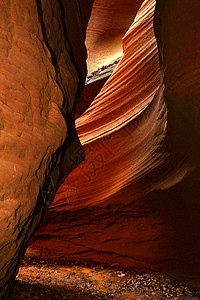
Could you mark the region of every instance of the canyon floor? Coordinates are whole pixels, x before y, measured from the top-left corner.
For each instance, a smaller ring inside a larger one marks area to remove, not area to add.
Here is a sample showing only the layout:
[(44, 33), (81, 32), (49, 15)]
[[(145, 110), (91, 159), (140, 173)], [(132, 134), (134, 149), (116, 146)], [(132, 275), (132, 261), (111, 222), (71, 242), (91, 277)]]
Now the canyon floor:
[(124, 299), (139, 300), (149, 299), (162, 300), (171, 299), (175, 300), (200, 299), (200, 291), (192, 289), (188, 286), (169, 279), (162, 275), (147, 273), (142, 273), (130, 270), (125, 270), (117, 266), (108, 267), (91, 264), (81, 264), (77, 262), (69, 261), (58, 261), (54, 259), (48, 260), (43, 260), (36, 257), (31, 257), (24, 259), (17, 276), (13, 292), (9, 300), (35, 299), (48, 300), (59, 300), (63, 299), (78, 300), (101, 299), (111, 299), (120, 300)]

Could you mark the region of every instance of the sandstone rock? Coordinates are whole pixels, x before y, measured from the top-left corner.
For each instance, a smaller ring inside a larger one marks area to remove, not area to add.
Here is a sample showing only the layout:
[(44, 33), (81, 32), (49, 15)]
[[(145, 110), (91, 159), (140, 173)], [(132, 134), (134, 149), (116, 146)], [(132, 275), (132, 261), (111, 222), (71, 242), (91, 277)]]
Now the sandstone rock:
[(90, 20), (88, 24), (86, 41), (86, 45), (88, 50), (88, 58), (87, 62), (88, 64), (89, 72), (93, 71), (100, 67), (104, 64), (110, 63), (111, 60), (116, 58), (120, 56), (122, 52), (122, 44), (121, 40), (125, 33), (132, 23), (137, 12), (141, 5), (144, 0), (123, 0), (125, 1), (117, 0), (94, 0), (94, 3)]
[(99, 93), (103, 86), (111, 75), (119, 62), (119, 59), (112, 63), (107, 66), (103, 66), (103, 68), (99, 69), (92, 73), (87, 76), (86, 83), (78, 103), (76, 106), (76, 113), (75, 118), (77, 118), (81, 116), (88, 108), (91, 104), (92, 102)]
[(174, 3), (169, 0), (168, 5), (163, 1), (158, 1), (156, 6), (155, 25), (155, 30), (158, 43), (163, 81), (165, 85), (165, 90), (164, 94), (166, 103), (169, 111), (168, 116), (168, 121), (167, 144), (170, 151), (180, 155), (186, 156), (196, 168), (197, 162), (199, 165), (199, 151), (200, 147), (199, 140), (200, 133), (199, 128), (199, 73), (200, 41), (198, 36), (198, 32), (200, 28), (200, 24), (198, 14), (200, 7), (199, 1), (192, 3), (186, 0), (183, 6), (179, 0)]
[(134, 22), (123, 39), (124, 54), (121, 62), (87, 111), (75, 123), (86, 154), (86, 160), (75, 170), (69, 176), (59, 190), (53, 204), (50, 208), (43, 227), (35, 235), (31, 247), (40, 251), (42, 255), (63, 256), (75, 259), (83, 259), (112, 264), (116, 263), (129, 267), (165, 273), (173, 278), (188, 282), (194, 286), (200, 287), (199, 275), (200, 265), (200, 244), (199, 231), (200, 227), (199, 176), (199, 116), (198, 111), (199, 83), (199, 42), (198, 35), (199, 21), (198, 14), (200, 4), (189, 1), (158, 1), (154, 23), (159, 49), (160, 66), (158, 58), (157, 45), (154, 34), (153, 24), (155, 0), (146, 0), (141, 8)]
[[(160, 227), (155, 226), (157, 220), (154, 215), (148, 218), (138, 199), (142, 197), (150, 188), (142, 185), (141, 178), (143, 174), (150, 172), (152, 168), (159, 167), (164, 155), (154, 153), (164, 138), (164, 134), (166, 123), (166, 106), (161, 98), (153, 102), (154, 94), (159, 88), (161, 76), (158, 59), (157, 47), (153, 29), (154, 1), (148, 1), (141, 9), (134, 22), (124, 38), (124, 54), (118, 66), (90, 107), (76, 122), (77, 131), (86, 153), (86, 159), (77, 169), (73, 171), (59, 190), (41, 229), (36, 234), (32, 242), (31, 248), (39, 249), (43, 255), (54, 255), (85, 259), (109, 263), (120, 263), (125, 266), (144, 267), (148, 262), (140, 263), (146, 252), (146, 261), (150, 260), (152, 253), (147, 251), (152, 247), (155, 252), (154, 242), (160, 234)], [(153, 257), (158, 260), (158, 250)]]
[[(0, 244), (0, 299), (7, 299), (20, 263), (31, 237), (41, 221), (46, 210), (52, 200), (61, 182), (72, 169), (82, 161), (84, 154), (74, 127), (74, 101), (85, 80), (86, 70), (86, 52), (84, 44), (86, 24), (90, 13), (89, 9), (83, 16), (83, 1), (62, 1), (58, 0), (46, 1), (41, 0), (33, 1), (16, 1), (2, 1), (0, 8), (1, 21), (0, 26), (0, 62), (1, 68), (0, 81), (1, 85), (0, 96), (0, 112), (1, 116), (0, 127), (1, 166), (0, 173), (0, 215), (1, 233)], [(72, 161), (72, 155), (76, 156)]]

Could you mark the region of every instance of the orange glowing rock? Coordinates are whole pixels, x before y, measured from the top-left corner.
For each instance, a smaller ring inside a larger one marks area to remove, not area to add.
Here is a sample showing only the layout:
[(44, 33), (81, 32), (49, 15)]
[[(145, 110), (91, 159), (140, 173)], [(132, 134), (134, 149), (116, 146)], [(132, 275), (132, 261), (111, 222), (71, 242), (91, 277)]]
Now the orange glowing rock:
[(107, 64), (122, 54), (122, 44), (121, 40), (127, 30), (133, 21), (135, 16), (143, 1), (144, 0), (123, 0), (125, 1), (117, 0), (94, 0), (91, 16), (87, 29), (86, 44), (88, 51), (88, 58), (87, 62), (88, 64), (89, 72), (93, 71), (100, 67), (104, 64)]
[[(75, 130), (74, 119), (74, 104), (77, 93), (82, 88), (86, 74), (86, 51), (84, 43), (86, 27), (90, 12), (89, 5), (85, 3), (88, 9), (84, 15), (84, 1), (52, 1), (27, 1), (16, 0), (14, 1), (1, 1), (0, 10), (0, 87), (0, 147), (1, 151), (0, 170), (0, 299), (8, 299), (16, 275), (31, 237), (43, 218), (49, 203), (51, 203), (64, 175), (68, 174), (75, 166), (68, 159), (73, 152), (83, 151)], [(84, 159), (79, 157), (76, 161), (76, 165)], [(55, 187), (50, 186), (53, 180)]]
[[(189, 0), (176, 2), (163, 0), (158, 1), (154, 20), (155, 0), (145, 0), (133, 23), (123, 38), (123, 56), (120, 63), (86, 112), (75, 121), (80, 140), (85, 149), (86, 159), (68, 177), (59, 190), (42, 227), (34, 237), (31, 247), (40, 251), (42, 255), (65, 256), (70, 258), (91, 260), (111, 264), (117, 263), (129, 267), (166, 273), (173, 278), (189, 282), (195, 286), (200, 286), (200, 256), (200, 243), (199, 232), (200, 228), (199, 153), (199, 71), (200, 51), (198, 35), (200, 2), (191, 5)], [(154, 33), (154, 28), (158, 42), (158, 49)]]

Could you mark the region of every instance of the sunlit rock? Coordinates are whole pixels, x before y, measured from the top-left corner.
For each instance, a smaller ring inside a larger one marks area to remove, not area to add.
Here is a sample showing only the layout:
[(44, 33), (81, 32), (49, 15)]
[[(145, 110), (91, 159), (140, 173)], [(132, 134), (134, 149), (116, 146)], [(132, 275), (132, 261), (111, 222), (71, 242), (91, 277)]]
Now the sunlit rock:
[(88, 60), (87, 60), (89, 72), (93, 71), (100, 67), (104, 64), (108, 64), (108, 63), (122, 55), (122, 44), (121, 40), (125, 33), (132, 23), (137, 12), (141, 5), (144, 0), (94, 0), (94, 4), (93, 6), (90, 20), (88, 24), (86, 40), (86, 44), (88, 51)]

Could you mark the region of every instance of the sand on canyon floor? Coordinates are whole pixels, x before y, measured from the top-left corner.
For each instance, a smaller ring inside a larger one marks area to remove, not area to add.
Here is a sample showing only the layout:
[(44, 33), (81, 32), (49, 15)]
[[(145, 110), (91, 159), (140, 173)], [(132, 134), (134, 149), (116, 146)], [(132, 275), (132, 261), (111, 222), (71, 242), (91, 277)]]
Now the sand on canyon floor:
[(200, 291), (192, 289), (187, 285), (171, 280), (162, 275), (149, 273), (143, 273), (130, 270), (125, 270), (116, 265), (109, 267), (70, 261), (59, 261), (55, 259), (40, 259), (37, 257), (29, 257), (24, 260), (19, 270), (16, 280), (14, 288), (9, 300), (35, 299), (48, 300), (54, 300), (68, 299), (73, 300), (104, 299), (111, 299), (120, 300), (124, 299), (139, 300), (153, 299), (162, 300), (171, 299), (175, 300), (200, 299)]

